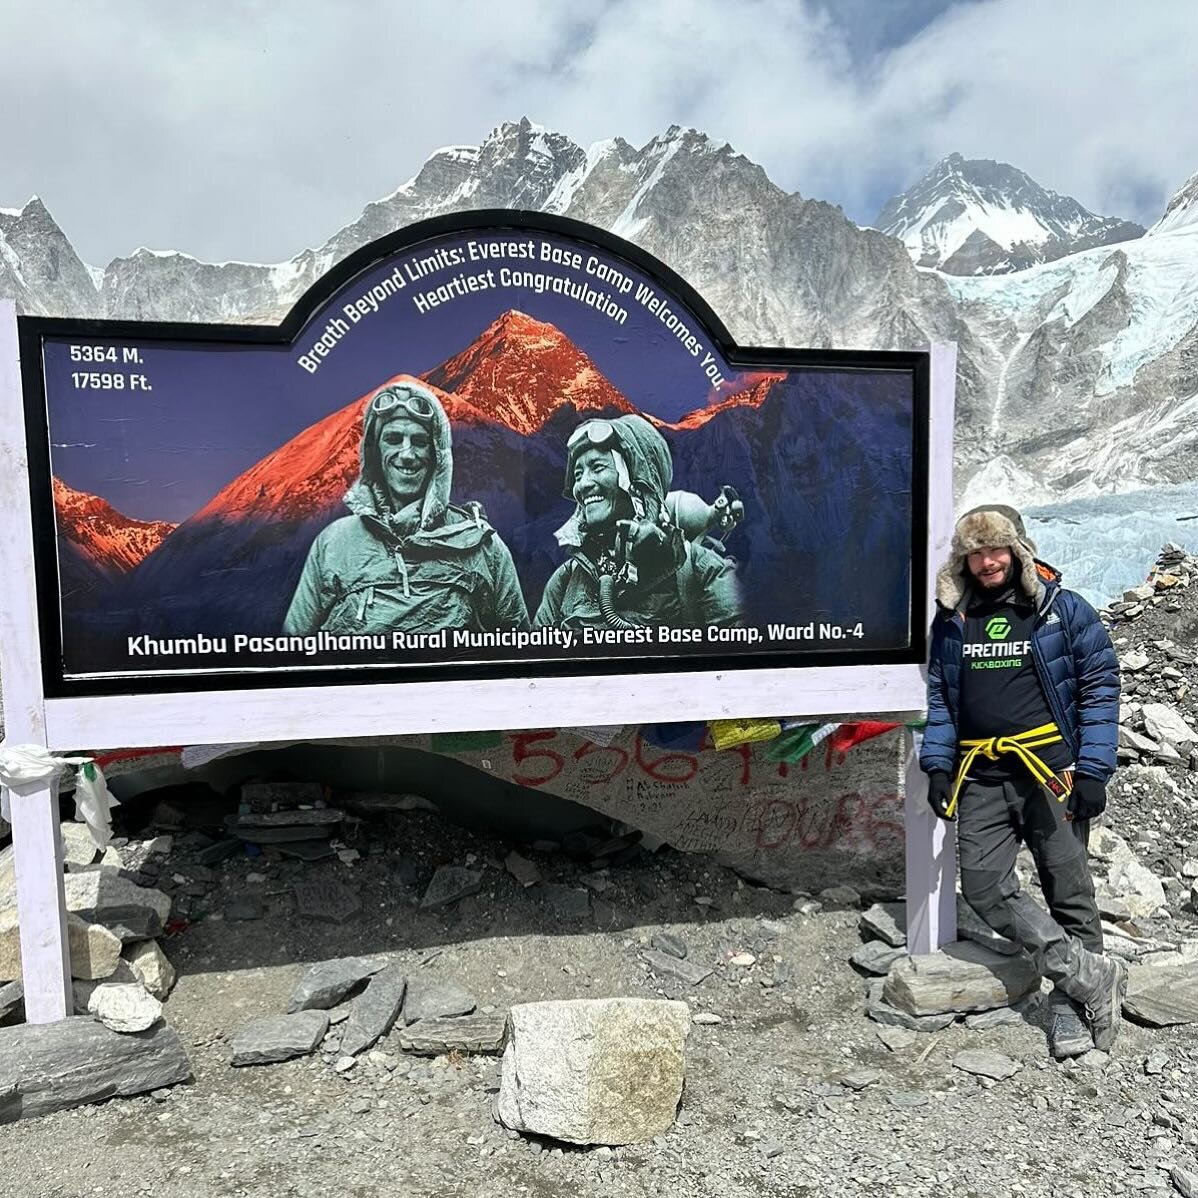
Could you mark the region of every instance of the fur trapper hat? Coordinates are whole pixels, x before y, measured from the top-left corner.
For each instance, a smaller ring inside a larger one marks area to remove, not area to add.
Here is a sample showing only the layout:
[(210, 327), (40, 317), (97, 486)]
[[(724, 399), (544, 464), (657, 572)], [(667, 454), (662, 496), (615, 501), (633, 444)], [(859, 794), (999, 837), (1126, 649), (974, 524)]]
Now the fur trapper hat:
[(949, 557), (937, 574), (937, 598), (944, 607), (954, 609), (962, 602), (970, 583), (967, 561), (968, 554), (983, 548), (1009, 546), (1017, 565), (1014, 578), (1023, 592), (1038, 605), (1043, 596), (1044, 586), (1035, 561), (1036, 546), (1026, 533), (1022, 517), (1016, 509), (1003, 504), (990, 504), (971, 509), (959, 518), (954, 529)]

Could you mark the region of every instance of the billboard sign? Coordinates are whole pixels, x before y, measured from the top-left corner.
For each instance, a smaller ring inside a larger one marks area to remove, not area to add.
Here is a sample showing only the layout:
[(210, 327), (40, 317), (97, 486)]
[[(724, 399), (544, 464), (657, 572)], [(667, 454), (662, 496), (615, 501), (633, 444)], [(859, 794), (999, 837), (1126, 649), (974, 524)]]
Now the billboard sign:
[(921, 662), (924, 656), (927, 519), (928, 354), (738, 348), (694, 289), (639, 249), (592, 227), (541, 214), (490, 212), (437, 218), (363, 248), (312, 287), (278, 328), (19, 319), (44, 688), (47, 697), (270, 686)]

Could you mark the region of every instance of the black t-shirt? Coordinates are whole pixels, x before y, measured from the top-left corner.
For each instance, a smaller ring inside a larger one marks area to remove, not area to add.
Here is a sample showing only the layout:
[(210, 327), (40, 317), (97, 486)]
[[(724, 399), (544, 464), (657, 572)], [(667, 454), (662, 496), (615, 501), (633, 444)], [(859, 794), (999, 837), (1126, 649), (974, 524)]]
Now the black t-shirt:
[[(1015, 735), (1054, 721), (1033, 661), (1031, 640), (1035, 616), (1034, 608), (1008, 592), (997, 601), (974, 601), (965, 614), (959, 730), (961, 740)], [(979, 756), (970, 770), (970, 777), (991, 779), (1027, 769), (1015, 755), (1003, 754), (994, 762)], [(1060, 770), (1073, 764), (1067, 746), (1062, 742), (1031, 750), (1054, 770)]]

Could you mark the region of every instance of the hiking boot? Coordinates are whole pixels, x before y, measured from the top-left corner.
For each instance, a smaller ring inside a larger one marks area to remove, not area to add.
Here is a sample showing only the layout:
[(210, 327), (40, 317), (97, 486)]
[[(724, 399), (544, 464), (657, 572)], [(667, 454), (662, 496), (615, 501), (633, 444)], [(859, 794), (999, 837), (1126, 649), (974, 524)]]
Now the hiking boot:
[(1119, 959), (1102, 957), (1103, 966), (1102, 976), (1085, 1002), (1085, 1017), (1093, 1037), (1094, 1047), (1104, 1052), (1110, 1052), (1118, 1035), (1122, 1003), (1127, 987), (1127, 966)]
[(1060, 992), (1054, 992), (1050, 999), (1049, 1007), (1051, 1022), (1048, 1031), (1048, 1043), (1051, 1056), (1056, 1060), (1065, 1060), (1083, 1055), (1095, 1046), (1089, 1028), (1081, 1017), (1081, 1008)]

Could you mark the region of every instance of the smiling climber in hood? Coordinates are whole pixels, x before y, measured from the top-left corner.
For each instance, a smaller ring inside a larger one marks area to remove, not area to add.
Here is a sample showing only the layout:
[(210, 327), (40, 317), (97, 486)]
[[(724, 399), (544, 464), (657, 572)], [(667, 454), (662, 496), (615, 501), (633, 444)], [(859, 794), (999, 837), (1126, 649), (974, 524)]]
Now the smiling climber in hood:
[(449, 418), (433, 392), (413, 381), (398, 381), (382, 387), (368, 399), (363, 420), (360, 475), (343, 500), (351, 513), (326, 526), (313, 542), (282, 627), (286, 634), (305, 634), (321, 630), (341, 632), (432, 631), (443, 629), (489, 630), (528, 627), (527, 612), (511, 555), (476, 503), (459, 506), (449, 503), (453, 467)]
[(572, 556), (549, 579), (534, 620), (535, 626), (603, 626), (617, 628), (663, 625), (678, 629), (740, 624), (741, 606), (734, 561), (698, 541), (689, 539), (676, 520), (667, 501), (673, 473), (671, 455), (662, 435), (643, 416), (625, 415), (613, 420), (587, 420), (569, 437), (564, 494), (577, 504), (572, 516), (555, 535)]

